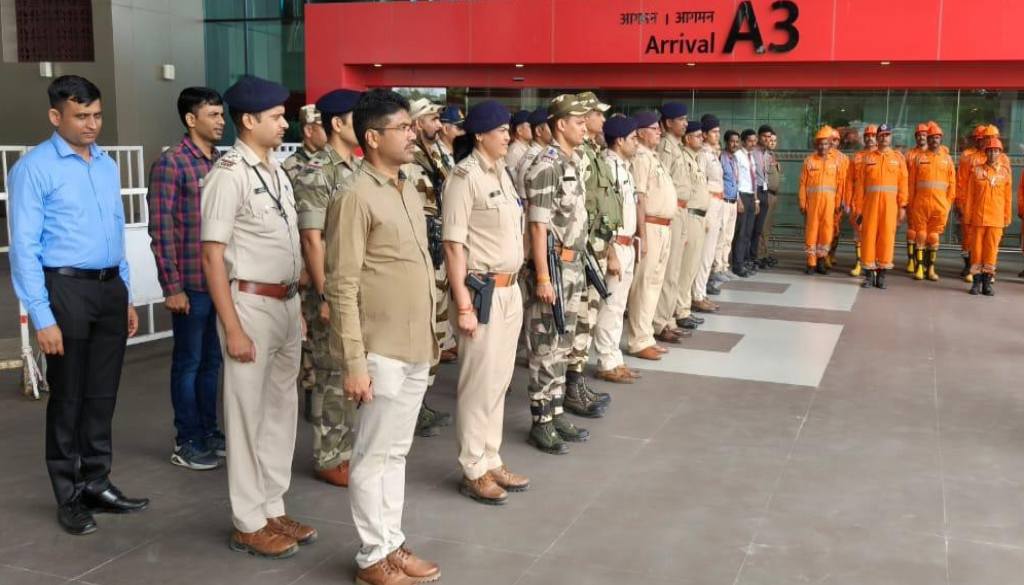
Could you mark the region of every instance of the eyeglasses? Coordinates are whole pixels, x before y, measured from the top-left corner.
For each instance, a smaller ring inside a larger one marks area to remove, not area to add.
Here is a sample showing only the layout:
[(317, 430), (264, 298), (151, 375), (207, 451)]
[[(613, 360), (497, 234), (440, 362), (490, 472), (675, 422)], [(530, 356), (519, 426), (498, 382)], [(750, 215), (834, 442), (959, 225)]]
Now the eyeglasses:
[(410, 124), (402, 124), (397, 126), (391, 127), (383, 127), (371, 128), (374, 130), (380, 132), (384, 132), (390, 130), (396, 130), (405, 133), (409, 133), (413, 131), (413, 126)]

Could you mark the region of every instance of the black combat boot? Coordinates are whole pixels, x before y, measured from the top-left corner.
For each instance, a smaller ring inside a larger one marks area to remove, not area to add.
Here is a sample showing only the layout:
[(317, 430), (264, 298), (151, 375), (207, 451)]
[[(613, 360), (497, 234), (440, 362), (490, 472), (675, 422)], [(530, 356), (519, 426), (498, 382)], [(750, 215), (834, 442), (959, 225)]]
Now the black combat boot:
[(864, 269), (863, 272), (864, 276), (864, 280), (861, 285), (862, 288), (873, 288), (876, 284), (876, 271), (872, 270)]
[(980, 273), (973, 276), (972, 285), (968, 293), (972, 295), (977, 295), (981, 294), (982, 284), (982, 276)]
[(569, 371), (566, 377), (566, 382), (565, 397), (563, 407), (569, 412), (578, 416), (589, 418), (600, 418), (604, 416), (605, 412), (605, 407), (592, 399), (590, 395), (586, 391), (586, 387), (581, 373)]
[(818, 258), (816, 264), (815, 271), (819, 274), (824, 275), (828, 275), (828, 269), (825, 258)]
[(587, 429), (577, 427), (563, 414), (554, 416), (552, 422), (557, 433), (564, 441), (573, 442), (586, 442), (589, 438), (590, 434)]
[(535, 421), (532, 426), (527, 439), (528, 443), (544, 453), (558, 455), (563, 455), (569, 453), (569, 447), (556, 430), (552, 421), (542, 423)]
[(993, 274), (987, 273), (982, 276), (982, 294), (986, 296), (994, 296), (993, 281)]
[(875, 286), (880, 289), (886, 289), (887, 287), (885, 281), (886, 269), (876, 269), (875, 282)]

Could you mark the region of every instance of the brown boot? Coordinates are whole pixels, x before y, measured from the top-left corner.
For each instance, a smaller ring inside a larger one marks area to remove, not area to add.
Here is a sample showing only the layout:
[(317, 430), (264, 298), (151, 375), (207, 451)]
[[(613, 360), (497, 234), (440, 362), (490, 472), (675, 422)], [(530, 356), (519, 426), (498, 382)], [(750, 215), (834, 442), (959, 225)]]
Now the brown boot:
[(441, 572), (439, 567), (436, 563), (419, 558), (408, 549), (403, 545), (389, 555), (387, 559), (394, 566), (402, 571), (408, 576), (414, 579), (416, 583), (424, 583), (433, 582), (439, 580), (441, 576)]
[(690, 308), (698, 312), (709, 313), (713, 313), (718, 311), (719, 307), (706, 299), (703, 299), (699, 301), (693, 301)]
[(244, 552), (256, 556), (271, 559), (280, 559), (290, 557), (298, 551), (298, 544), (294, 538), (279, 533), (271, 529), (269, 523), (262, 528), (254, 532), (247, 533), (236, 530), (232, 533), (229, 544), (230, 548), (235, 551)]
[(449, 363), (457, 361), (458, 355), (457, 350), (453, 349), (449, 349), (441, 352), (439, 360), (442, 363)]
[(298, 522), (285, 515), (267, 519), (267, 527), (277, 533), (292, 538), (300, 545), (310, 544), (316, 541), (318, 537), (318, 533), (316, 529), (312, 527)]
[(488, 473), (497, 485), (509, 492), (523, 492), (527, 491), (530, 481), (526, 476), (510, 472), (504, 464), (503, 466), (490, 470)]
[(629, 376), (634, 379), (639, 379), (643, 376), (637, 371), (631, 369), (624, 365), (620, 365), (618, 369), (625, 373)]
[(661, 359), (662, 352), (658, 351), (655, 346), (651, 346), (632, 354), (633, 356), (641, 359), (650, 360), (656, 361)]
[(611, 370), (600, 371), (595, 374), (597, 378), (608, 382), (626, 384), (631, 384), (635, 381), (626, 371), (621, 368), (615, 368)]
[(415, 585), (418, 581), (407, 574), (400, 568), (394, 565), (391, 561), (386, 558), (371, 566), (363, 569), (358, 570), (355, 581), (356, 585)]
[(675, 344), (679, 344), (681, 341), (681, 337), (677, 334), (671, 328), (667, 327), (655, 335), (655, 339), (664, 343)]
[(315, 470), (315, 477), (337, 487), (348, 487), (349, 477), (349, 462), (345, 461), (338, 466), (325, 469)]
[(492, 505), (502, 505), (506, 503), (507, 497), (507, 492), (495, 482), (493, 477), (487, 473), (475, 480), (471, 480), (465, 477), (463, 479), (460, 488), (461, 493), (481, 503)]

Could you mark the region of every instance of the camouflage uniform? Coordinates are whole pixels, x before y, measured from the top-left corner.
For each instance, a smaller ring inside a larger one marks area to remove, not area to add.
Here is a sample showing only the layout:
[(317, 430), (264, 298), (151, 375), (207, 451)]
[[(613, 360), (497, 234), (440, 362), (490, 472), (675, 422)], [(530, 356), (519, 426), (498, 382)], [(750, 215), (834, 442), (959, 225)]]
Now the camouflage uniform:
[[(298, 380), (299, 389), (303, 392), (306, 400), (305, 415), (309, 422), (315, 422), (319, 417), (321, 398), (316, 397), (316, 375), (313, 358), (309, 346), (308, 336), (302, 345), (300, 372)], [(294, 186), (299, 173), (306, 166), (316, 153), (308, 151), (304, 146), (282, 161), (281, 168)]]
[(525, 282), (529, 299), (525, 318), (529, 327), (527, 336), (530, 375), (528, 389), (534, 423), (548, 423), (563, 413), (566, 368), (577, 320), (586, 286), (584, 270), (581, 255), (587, 240), (587, 217), (585, 205), (586, 196), (581, 173), (582, 161), (575, 152), (571, 159), (558, 146), (549, 146), (538, 158), (527, 175), (527, 185), (529, 205), (528, 217), (530, 222), (546, 224), (564, 249), (577, 251), (577, 258), (571, 262), (563, 261), (561, 270), (566, 333), (560, 336), (555, 329), (552, 306), (538, 300), (535, 295), (536, 273), (531, 269)]
[[(341, 371), (329, 354), (329, 323), (321, 319), (319, 309), (321, 300), (314, 287), (309, 285), (303, 293), (302, 310), (307, 326), (307, 334), (303, 355), (308, 356), (312, 367), (312, 421), (314, 430), (313, 445), (315, 467), (321, 470), (336, 467), (351, 458), (356, 418), (356, 410), (352, 401), (345, 400), (341, 382)], [(326, 211), (331, 202), (343, 192), (342, 188), (351, 178), (361, 163), (357, 158), (347, 162), (328, 145), (309, 160), (293, 181), (300, 230), (313, 229), (324, 230)]]

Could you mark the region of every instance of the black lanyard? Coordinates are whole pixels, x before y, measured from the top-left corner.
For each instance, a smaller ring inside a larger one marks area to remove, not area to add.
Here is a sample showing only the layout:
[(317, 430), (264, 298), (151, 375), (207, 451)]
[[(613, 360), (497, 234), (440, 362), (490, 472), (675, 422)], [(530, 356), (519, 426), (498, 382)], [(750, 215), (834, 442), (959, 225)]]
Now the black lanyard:
[(287, 214), (282, 204), (281, 200), (269, 187), (256, 166), (249, 166), (255, 173), (259, 179), (263, 187), (274, 202), (277, 209), (281, 217), (287, 222)]

